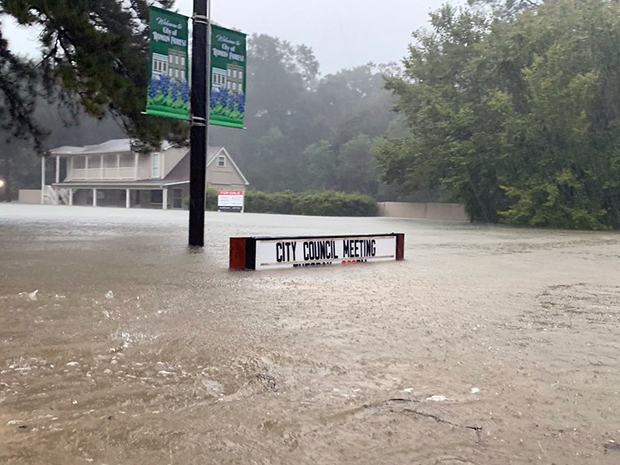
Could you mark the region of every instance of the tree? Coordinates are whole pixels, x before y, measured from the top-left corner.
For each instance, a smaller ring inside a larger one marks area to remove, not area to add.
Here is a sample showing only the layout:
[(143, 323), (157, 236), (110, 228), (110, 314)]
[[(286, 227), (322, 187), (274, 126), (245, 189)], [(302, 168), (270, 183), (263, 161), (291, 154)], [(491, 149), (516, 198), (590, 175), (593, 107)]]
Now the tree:
[[(37, 148), (41, 150), (41, 145), (45, 132), (33, 121), (34, 105), (37, 94), (37, 73), (33, 63), (15, 56), (10, 51), (0, 28), (0, 129), (7, 132), (9, 137), (21, 139), (33, 138)], [(7, 171), (11, 170), (7, 166)]]
[(510, 18), (526, 10), (534, 8), (540, 5), (541, 2), (534, 0), (468, 0), (468, 4), (473, 7), (482, 9), (489, 8), (494, 15), (500, 18), (505, 19)]
[(406, 63), (405, 78), (388, 80), (388, 86), (397, 96), (397, 109), (407, 117), (410, 131), (408, 137), (386, 141), (378, 152), (384, 179), (399, 182), (410, 189), (435, 185), (445, 185), (456, 198), (464, 202), (475, 220), (553, 227), (595, 229), (620, 227), (619, 203), (620, 155), (620, 95), (617, 84), (620, 73), (620, 54), (615, 45), (620, 37), (619, 6), (617, 2), (594, 0), (554, 0), (526, 10), (511, 17), (491, 17), (469, 10), (458, 11), (447, 7), (432, 15), (433, 33), (419, 33), (419, 44), (411, 48)]
[(373, 156), (373, 148), (374, 142), (369, 136), (362, 134), (350, 140), (341, 146), (339, 152), (339, 189), (349, 192), (356, 191), (373, 196), (377, 195), (378, 187), (378, 177), (375, 164), (375, 160)]
[[(235, 156), (240, 167), (247, 175), (253, 187), (270, 190), (284, 188), (302, 190), (325, 187), (340, 188), (338, 152), (344, 144), (362, 134), (374, 137), (384, 134), (395, 115), (391, 111), (393, 100), (389, 92), (383, 89), (383, 74), (395, 73), (395, 65), (377, 66), (369, 64), (322, 77), (318, 76), (319, 65), (310, 48), (302, 45), (297, 46), (273, 37), (262, 34), (250, 36), (248, 50), (248, 81), (246, 123), (248, 129), (242, 133), (221, 128), (213, 128), (213, 143), (227, 146)], [(349, 184), (346, 189), (359, 190), (363, 188)], [(275, 153), (267, 153), (267, 147), (272, 147)]]
[[(186, 139), (187, 127), (182, 123), (143, 115), (146, 94), (148, 66), (148, 0), (133, 0), (129, 3), (118, 0), (88, 0), (51, 2), (46, 0), (0, 0), (0, 16), (11, 15), (21, 25), (41, 27), (40, 37), (43, 57), (38, 65), (40, 79), (48, 93), (55, 92), (71, 102), (77, 102), (90, 116), (103, 117), (109, 112), (121, 120), (128, 135), (141, 143), (157, 146), (164, 137), (176, 141)], [(35, 79), (33, 67), (13, 55), (8, 48), (6, 41), (0, 37), (0, 54), (5, 64), (0, 69), (0, 94), (9, 109), (9, 114), (20, 117), (10, 122), (13, 134), (21, 137), (29, 134), (35, 141), (38, 148), (42, 147), (42, 135), (32, 118), (31, 103), (35, 86), (26, 82), (17, 87), (9, 79)], [(172, 7), (172, 0), (160, 0), (159, 4), (166, 8)]]
[(311, 189), (335, 189), (338, 184), (338, 160), (333, 148), (329, 142), (323, 139), (319, 142), (312, 144), (305, 149), (303, 155), (307, 164), (307, 168), (306, 172), (309, 179), (305, 185)]

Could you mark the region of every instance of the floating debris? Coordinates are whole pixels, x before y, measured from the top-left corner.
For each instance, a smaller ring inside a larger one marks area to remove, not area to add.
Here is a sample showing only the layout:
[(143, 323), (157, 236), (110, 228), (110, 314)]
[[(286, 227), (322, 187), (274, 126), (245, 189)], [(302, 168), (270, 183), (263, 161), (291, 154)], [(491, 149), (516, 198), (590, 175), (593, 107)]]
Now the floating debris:
[(263, 383), (266, 387), (271, 390), (275, 390), (276, 388), (276, 379), (272, 376), (266, 373), (260, 373), (255, 376)]

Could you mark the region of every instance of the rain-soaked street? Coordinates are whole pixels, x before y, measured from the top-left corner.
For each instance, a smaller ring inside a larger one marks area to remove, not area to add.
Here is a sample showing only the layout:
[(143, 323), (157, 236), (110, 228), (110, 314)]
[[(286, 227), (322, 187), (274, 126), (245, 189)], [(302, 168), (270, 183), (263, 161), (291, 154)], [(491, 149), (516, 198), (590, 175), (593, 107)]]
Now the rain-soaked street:
[[(568, 232), (379, 218), (322, 218), (245, 214), (207, 214), (207, 246), (201, 254), (187, 251), (187, 212), (0, 204), (0, 464), (517, 464), (620, 464), (620, 234), (609, 232)], [(261, 272), (229, 272), (227, 268), (229, 236), (357, 234), (405, 232), (405, 261), (398, 262)]]

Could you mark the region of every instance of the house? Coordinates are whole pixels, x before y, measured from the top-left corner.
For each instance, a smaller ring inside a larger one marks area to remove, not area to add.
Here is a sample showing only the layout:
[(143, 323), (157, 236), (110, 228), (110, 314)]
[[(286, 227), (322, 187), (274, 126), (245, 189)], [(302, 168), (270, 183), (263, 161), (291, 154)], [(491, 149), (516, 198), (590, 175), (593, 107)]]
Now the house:
[[(49, 199), (48, 203), (63, 203), (71, 205), (116, 206), (130, 208), (147, 208), (180, 209), (184, 207), (184, 199), (189, 196), (190, 153), (187, 148), (177, 148), (165, 141), (158, 152), (143, 154), (132, 151), (130, 139), (116, 139), (97, 145), (78, 147), (65, 146), (51, 150), (50, 158), (55, 159), (56, 171), (55, 182), (49, 187), (43, 179), (43, 197)], [(209, 147), (207, 155), (207, 187), (229, 190), (245, 190), (249, 183), (224, 147)], [(64, 179), (60, 180), (61, 171), (65, 174)]]

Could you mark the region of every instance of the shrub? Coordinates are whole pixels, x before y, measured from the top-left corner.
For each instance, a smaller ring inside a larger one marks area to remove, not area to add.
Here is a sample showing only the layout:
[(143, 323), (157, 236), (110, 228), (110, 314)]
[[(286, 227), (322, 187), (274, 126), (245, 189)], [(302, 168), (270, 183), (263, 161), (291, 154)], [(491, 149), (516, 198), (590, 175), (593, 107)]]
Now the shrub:
[(350, 193), (324, 190), (299, 193), (288, 191), (270, 193), (258, 191), (249, 191), (245, 193), (245, 212), (304, 215), (313, 216), (375, 216), (377, 212), (376, 202), (372, 197), (358, 193)]
[[(370, 196), (358, 193), (348, 193), (329, 190), (296, 193), (289, 191), (274, 192), (252, 191), (245, 192), (245, 212), (287, 214), (313, 216), (377, 216), (377, 205), (375, 200)], [(218, 189), (207, 188), (206, 205), (206, 211), (217, 211)], [(189, 208), (189, 199), (185, 197), (184, 201), (185, 209)]]

